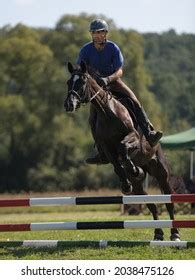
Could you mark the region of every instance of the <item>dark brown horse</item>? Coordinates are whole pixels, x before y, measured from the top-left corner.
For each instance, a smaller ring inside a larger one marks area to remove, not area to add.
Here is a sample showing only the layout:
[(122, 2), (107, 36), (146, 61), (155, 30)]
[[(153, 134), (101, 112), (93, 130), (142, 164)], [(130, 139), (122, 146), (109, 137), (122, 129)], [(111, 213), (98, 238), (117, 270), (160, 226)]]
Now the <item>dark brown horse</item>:
[[(96, 141), (103, 151), (109, 161), (113, 166), (115, 172), (118, 176), (121, 182), (121, 190), (123, 194), (148, 195), (144, 189), (143, 182), (147, 172), (157, 180), (163, 194), (171, 194), (172, 190), (169, 181), (169, 169), (160, 146), (160, 144), (152, 148), (148, 143), (143, 135), (139, 132), (139, 128), (135, 129), (133, 121), (127, 109), (115, 98), (108, 92), (98, 85), (96, 81), (88, 72), (85, 64), (81, 63), (80, 67), (75, 67), (70, 63), (68, 63), (68, 69), (71, 74), (71, 78), (67, 81), (68, 87), (68, 94), (64, 104), (64, 106), (67, 112), (74, 112), (83, 103), (92, 103), (95, 107), (97, 111), (96, 134)], [(154, 220), (159, 220), (156, 204), (146, 204), (153, 216)], [(163, 229), (157, 228), (154, 232), (154, 240), (163, 240)], [(172, 227), (170, 239), (175, 241), (180, 239), (178, 229)], [(170, 203), (166, 205), (171, 220), (174, 220), (174, 205)]]

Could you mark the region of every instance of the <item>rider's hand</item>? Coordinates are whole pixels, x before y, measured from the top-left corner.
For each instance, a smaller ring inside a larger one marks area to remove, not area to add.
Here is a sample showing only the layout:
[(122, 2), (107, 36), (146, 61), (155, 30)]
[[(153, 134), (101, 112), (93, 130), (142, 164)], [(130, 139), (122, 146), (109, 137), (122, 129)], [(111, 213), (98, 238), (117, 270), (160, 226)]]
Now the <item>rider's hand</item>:
[(100, 86), (104, 87), (108, 85), (110, 81), (109, 78), (110, 77), (101, 77), (99, 78), (98, 78), (97, 82)]

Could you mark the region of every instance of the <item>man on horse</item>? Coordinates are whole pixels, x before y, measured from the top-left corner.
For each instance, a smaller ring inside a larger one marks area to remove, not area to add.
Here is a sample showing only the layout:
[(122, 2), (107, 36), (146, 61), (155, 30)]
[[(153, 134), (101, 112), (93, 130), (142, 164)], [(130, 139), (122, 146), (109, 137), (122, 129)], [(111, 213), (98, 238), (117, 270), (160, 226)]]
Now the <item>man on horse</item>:
[[(141, 129), (146, 139), (152, 147), (156, 145), (162, 136), (162, 131), (155, 131), (144, 110), (137, 98), (133, 92), (121, 79), (123, 72), (122, 68), (123, 64), (123, 56), (120, 49), (114, 42), (110, 41), (106, 38), (108, 31), (108, 25), (105, 20), (100, 19), (96, 19), (91, 22), (90, 27), (90, 32), (92, 37), (92, 41), (87, 43), (81, 48), (77, 61), (78, 66), (83, 60), (87, 66), (100, 75), (100, 76), (96, 75), (96, 80), (99, 85), (103, 87), (109, 86), (110, 92), (121, 93), (126, 97), (130, 99), (133, 104), (134, 109), (134, 113), (136, 117), (137, 122)], [(94, 158), (90, 158), (85, 161), (89, 164), (104, 164), (108, 163), (107, 159), (101, 149), (97, 144), (98, 154)], [(96, 111), (92, 104), (91, 104), (89, 121), (93, 137), (96, 143)]]

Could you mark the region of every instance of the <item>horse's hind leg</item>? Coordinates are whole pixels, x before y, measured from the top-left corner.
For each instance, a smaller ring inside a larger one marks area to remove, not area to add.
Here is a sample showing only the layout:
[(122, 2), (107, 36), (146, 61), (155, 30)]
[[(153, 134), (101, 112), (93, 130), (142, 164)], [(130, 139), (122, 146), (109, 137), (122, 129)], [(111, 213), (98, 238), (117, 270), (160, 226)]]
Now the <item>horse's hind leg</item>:
[[(143, 182), (145, 178), (145, 173), (143, 169), (139, 167), (134, 165), (134, 164), (129, 157), (128, 152), (128, 151), (130, 147), (127, 136), (125, 137), (123, 141), (122, 140), (118, 148), (118, 151), (121, 164), (124, 168), (128, 177), (132, 183), (133, 187), (133, 193), (137, 195), (147, 195), (143, 188)], [(154, 204), (147, 204), (147, 206), (152, 215), (154, 220), (159, 220), (157, 206)], [(163, 236), (164, 234), (161, 228), (156, 228), (154, 234), (154, 240), (163, 240)]]
[[(177, 228), (171, 228), (171, 233), (170, 240), (173, 241), (180, 241), (180, 237), (179, 232)], [(170, 203), (166, 204), (166, 207), (168, 212), (170, 216), (170, 219), (173, 220), (174, 220), (174, 207), (173, 203)]]
[[(171, 233), (170, 240), (173, 241), (179, 241), (180, 239), (180, 237), (179, 232), (177, 228), (171, 228)], [(174, 204), (172, 203), (166, 203), (166, 207), (169, 214), (171, 220), (174, 220)], [(165, 183), (164, 181), (163, 188), (163, 190), (164, 194), (168, 194), (172, 193), (172, 191), (168, 181), (168, 177)]]
[[(144, 190), (143, 185), (143, 180), (137, 181), (138, 180), (134, 180), (132, 181), (133, 185), (133, 193), (136, 195), (148, 195), (148, 193)], [(157, 206), (155, 204), (151, 203), (147, 204), (146, 203), (147, 208), (148, 208), (152, 215), (154, 220), (159, 220), (158, 211)], [(161, 240), (161, 242), (164, 238), (164, 234), (162, 229), (160, 228), (156, 228), (154, 231), (154, 240)]]
[[(149, 167), (152, 167), (151, 170), (150, 174), (156, 178), (161, 188), (161, 191), (165, 194), (171, 194), (173, 191), (169, 183), (169, 170), (166, 162), (163, 155), (159, 156), (158, 154), (158, 158), (157, 160), (153, 160), (153, 164)], [(179, 232), (177, 228), (171, 228), (171, 234), (170, 238), (172, 241), (176, 241), (180, 240), (180, 237)], [(166, 206), (168, 212), (171, 220), (174, 220), (174, 204), (172, 203), (167, 203)]]

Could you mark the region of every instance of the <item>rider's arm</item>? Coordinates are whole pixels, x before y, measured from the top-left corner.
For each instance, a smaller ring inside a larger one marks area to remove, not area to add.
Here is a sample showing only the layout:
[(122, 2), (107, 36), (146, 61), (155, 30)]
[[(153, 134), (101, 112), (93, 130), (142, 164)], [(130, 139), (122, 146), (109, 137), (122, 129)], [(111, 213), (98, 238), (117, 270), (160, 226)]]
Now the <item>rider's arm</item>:
[(117, 80), (117, 79), (122, 77), (123, 73), (122, 67), (121, 67), (111, 75), (107, 77), (109, 81), (109, 82), (113, 82)]
[(113, 53), (112, 60), (112, 64), (114, 69), (117, 69), (114, 73), (108, 76), (108, 80), (110, 82), (108, 83), (113, 82), (122, 77), (123, 73), (122, 66), (123, 68), (123, 63), (124, 59), (120, 49), (116, 44), (113, 44), (112, 47)]
[(101, 86), (106, 86), (111, 83), (122, 77), (123, 71), (122, 72), (122, 67), (120, 67), (119, 69), (109, 76), (105, 77), (98, 77), (100, 78), (96, 79), (97, 83)]

